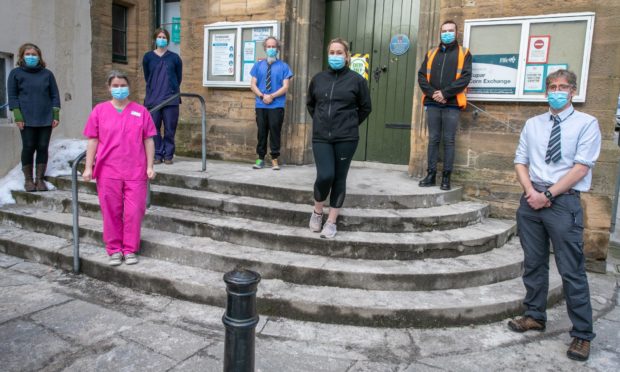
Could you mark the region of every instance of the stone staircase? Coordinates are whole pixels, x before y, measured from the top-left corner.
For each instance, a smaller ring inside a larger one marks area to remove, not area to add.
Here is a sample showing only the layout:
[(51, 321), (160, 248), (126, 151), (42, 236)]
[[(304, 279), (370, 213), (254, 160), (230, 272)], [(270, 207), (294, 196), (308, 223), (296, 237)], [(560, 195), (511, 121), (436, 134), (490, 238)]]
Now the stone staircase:
[[(438, 188), (421, 188), (403, 172), (352, 167), (348, 182), (348, 195), (339, 222), (339, 232), (335, 240), (322, 239), (307, 228), (312, 198), (313, 166), (286, 167), (278, 173), (268, 169), (257, 171), (244, 164), (209, 161), (207, 173), (200, 172), (199, 162), (186, 159), (155, 167), (158, 174), (152, 185), (152, 204), (143, 221), (141, 262), (134, 266), (109, 267), (102, 241), (102, 226), (95, 184), (80, 182), (79, 195), (82, 271), (87, 275), (130, 287), (224, 307), (226, 298), (222, 274), (236, 267), (249, 268), (262, 274), (258, 295), (258, 313), (329, 323), (400, 327), (430, 327), (488, 322), (519, 313), (524, 292), (520, 276), (523, 257), (515, 232), (515, 221), (490, 218), (488, 204), (462, 200), (461, 188), (441, 192)], [(0, 251), (70, 270), (72, 261), (72, 228), (70, 178), (50, 178), (58, 190), (44, 193), (13, 192), (18, 204), (0, 208)], [(553, 267), (549, 295), (553, 302), (561, 297), (561, 282)]]

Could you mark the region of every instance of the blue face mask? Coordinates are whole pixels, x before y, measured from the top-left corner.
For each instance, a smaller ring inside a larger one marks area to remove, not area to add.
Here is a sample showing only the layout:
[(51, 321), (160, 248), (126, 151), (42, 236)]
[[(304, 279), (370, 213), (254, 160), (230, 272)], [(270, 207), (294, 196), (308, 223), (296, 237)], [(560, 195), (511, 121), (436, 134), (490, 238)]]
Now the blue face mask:
[(568, 92), (560, 91), (557, 91), (553, 92), (549, 92), (547, 98), (549, 104), (552, 109), (557, 110), (558, 110), (566, 106), (569, 101), (568, 98)]
[(345, 65), (345, 57), (341, 55), (329, 55), (328, 58), (328, 63), (331, 68), (335, 70), (339, 70), (343, 68)]
[(122, 100), (126, 99), (129, 95), (129, 87), (125, 86), (126, 87), (115, 87), (111, 88), (111, 93), (112, 97), (118, 100)]
[(454, 42), (455, 38), (455, 32), (444, 32), (440, 35), (442, 43), (447, 44)]
[(266, 51), (266, 55), (271, 58), (273, 58), (277, 56), (277, 49), (275, 48), (267, 48)]
[(157, 38), (155, 42), (156, 42), (156, 46), (160, 48), (165, 48), (168, 44), (168, 43), (167, 39), (163, 38)]
[(39, 63), (39, 57), (34, 55), (25, 55), (24, 57), (24, 61), (27, 67), (36, 67)]

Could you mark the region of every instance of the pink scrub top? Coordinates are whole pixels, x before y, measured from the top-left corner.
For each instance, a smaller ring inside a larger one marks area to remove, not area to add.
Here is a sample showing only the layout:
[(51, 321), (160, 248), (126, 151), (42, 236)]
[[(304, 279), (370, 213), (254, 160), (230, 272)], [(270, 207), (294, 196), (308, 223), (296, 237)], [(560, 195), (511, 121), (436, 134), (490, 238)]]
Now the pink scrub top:
[(119, 113), (110, 101), (96, 105), (90, 115), (83, 132), (85, 137), (99, 139), (93, 173), (93, 180), (99, 177), (103, 178), (123, 180), (147, 180), (146, 170), (147, 163), (144, 140), (156, 135), (156, 130), (151, 115), (145, 107), (132, 101)]

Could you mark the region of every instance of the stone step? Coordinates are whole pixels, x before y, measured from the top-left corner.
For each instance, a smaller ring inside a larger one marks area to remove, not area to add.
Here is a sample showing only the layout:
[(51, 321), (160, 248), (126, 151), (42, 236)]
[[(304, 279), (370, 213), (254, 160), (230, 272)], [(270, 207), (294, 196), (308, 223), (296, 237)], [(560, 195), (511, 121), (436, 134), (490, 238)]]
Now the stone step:
[[(338, 226), (341, 231), (390, 232), (417, 232), (449, 229), (468, 226), (479, 222), (488, 216), (488, 206), (483, 203), (464, 201), (458, 203), (426, 208), (402, 209), (342, 208), (338, 221)], [(312, 207), (308, 204), (301, 204), (196, 190), (190, 192), (186, 189), (166, 186), (154, 185), (151, 188), (151, 201), (153, 205), (209, 213), (215, 213), (227, 216), (247, 218), (253, 219), (260, 215), (261, 221), (300, 227), (307, 227)], [(71, 190), (70, 178), (61, 177), (50, 180), (61, 190)], [(79, 188), (80, 192), (96, 193), (95, 183), (80, 181)], [(25, 195), (21, 199), (29, 197)]]
[[(142, 228), (141, 255), (201, 268), (224, 272), (239, 265), (259, 272), (266, 278), (277, 278), (291, 283), (379, 290), (432, 290), (469, 287), (489, 284), (511, 279), (520, 276), (523, 257), (521, 248), (515, 238), (502, 247), (477, 255), (466, 255), (455, 258), (432, 259), (408, 261), (396, 260), (360, 260), (310, 255), (250, 247), (217, 241), (207, 238), (186, 236), (155, 229)], [(27, 229), (52, 235), (66, 239), (72, 239), (72, 215), (49, 210), (14, 207), (4, 211), (0, 209), (0, 215), (5, 221)], [(103, 245), (101, 220), (80, 216), (80, 234), (82, 243)]]
[[(249, 164), (214, 161), (208, 163), (206, 172), (200, 171), (200, 162), (189, 158), (180, 158), (172, 165), (156, 165), (157, 176), (153, 184), (257, 198), (303, 204), (310, 204), (313, 200), (313, 186), (316, 174), (315, 165), (293, 166), (285, 166), (281, 171), (275, 172), (269, 169), (253, 170)], [(347, 194), (344, 207), (380, 209), (402, 209), (430, 207), (461, 202), (462, 189), (458, 187), (448, 191), (442, 191), (438, 187), (420, 188), (415, 180), (408, 176), (406, 172), (352, 167), (347, 178)]]
[[(503, 246), (514, 233), (515, 229), (515, 221), (490, 219), (486, 219), (475, 225), (449, 230), (412, 233), (342, 232), (333, 239), (322, 239), (319, 234), (311, 232), (308, 228), (293, 227), (235, 217), (220, 216), (155, 206), (149, 209), (144, 220), (143, 226), (186, 235), (210, 237), (215, 240), (261, 248), (332, 257), (381, 260), (385, 259), (402, 260), (455, 257), (463, 255), (480, 253)], [(82, 194), (79, 198), (83, 211), (96, 212), (99, 207), (97, 196)], [(58, 209), (63, 202), (62, 191), (28, 195), (30, 199), (45, 198), (50, 204), (58, 203)], [(68, 210), (69, 201), (65, 196), (63, 209)]]
[[(510, 280), (483, 286), (459, 289), (428, 291), (382, 291), (293, 284), (275, 279), (263, 279), (259, 285), (257, 296), (257, 306), (259, 314), (277, 316), (329, 323), (387, 327), (432, 327), (490, 322), (520, 313), (524, 290), (520, 277)], [(142, 256), (139, 265), (111, 267), (107, 265), (107, 257), (102, 248), (84, 245), (81, 251), (81, 265), (83, 273), (98, 279), (115, 282), (130, 287), (212, 305), (223, 306), (226, 302), (226, 294), (221, 272), (186, 266)], [(69, 270), (72, 261), (70, 241), (45, 234), (31, 232), (3, 224), (0, 228), (0, 250), (6, 253), (48, 264), (55, 264)], [(561, 297), (561, 282), (552, 263), (549, 291), (550, 305)]]

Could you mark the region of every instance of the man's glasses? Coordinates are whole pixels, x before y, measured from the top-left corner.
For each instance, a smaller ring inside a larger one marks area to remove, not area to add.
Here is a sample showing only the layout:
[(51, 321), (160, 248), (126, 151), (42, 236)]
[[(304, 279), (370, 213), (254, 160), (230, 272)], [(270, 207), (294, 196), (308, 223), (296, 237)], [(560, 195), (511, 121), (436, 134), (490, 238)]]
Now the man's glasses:
[(555, 85), (557, 84), (552, 84), (547, 87), (547, 92), (555, 92), (557, 91), (570, 92), (570, 91), (573, 87), (572, 85), (564, 84)]

